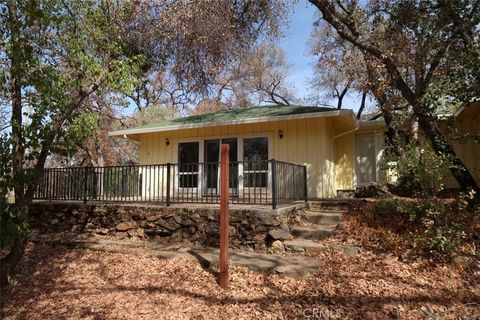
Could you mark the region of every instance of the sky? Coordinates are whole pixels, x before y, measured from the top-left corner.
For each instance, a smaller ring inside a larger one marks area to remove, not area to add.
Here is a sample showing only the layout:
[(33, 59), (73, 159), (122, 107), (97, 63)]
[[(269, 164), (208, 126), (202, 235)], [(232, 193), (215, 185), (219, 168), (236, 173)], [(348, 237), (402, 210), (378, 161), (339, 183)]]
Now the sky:
[[(316, 58), (312, 55), (308, 54), (308, 43), (313, 27), (314, 22), (318, 19), (318, 9), (306, 1), (300, 1), (295, 5), (293, 14), (290, 14), (290, 23), (284, 32), (284, 36), (280, 41), (280, 47), (286, 52), (288, 61), (291, 65), (291, 73), (287, 79), (288, 83), (292, 84), (295, 90), (296, 96), (303, 98), (313, 93), (309, 87), (308, 80), (312, 78), (313, 74), (313, 65)], [(343, 104), (344, 108), (358, 109), (360, 97), (354, 95), (347, 95), (344, 99)], [(332, 106), (336, 105), (336, 101), (332, 100), (327, 103)]]
[(314, 6), (307, 2), (301, 1), (295, 6), (293, 15), (290, 15), (290, 22), (285, 32), (284, 36), (279, 43), (281, 48), (286, 52), (288, 61), (292, 66), (290, 75), (287, 80), (294, 86), (298, 97), (302, 97), (309, 94), (307, 81), (313, 76), (313, 64), (315, 60), (314, 56), (308, 54), (308, 41), (313, 28), (313, 24), (317, 18), (315, 16), (316, 10)]
[[(294, 88), (295, 96), (301, 99), (313, 94), (308, 83), (313, 75), (315, 57), (308, 53), (308, 43), (313, 27), (314, 22), (318, 19), (318, 9), (307, 1), (298, 1), (293, 10), (288, 16), (289, 21), (287, 26), (283, 31), (284, 34), (281, 39), (277, 40), (280, 46), (286, 53), (288, 62), (291, 66), (290, 73), (287, 79), (287, 84)], [(354, 95), (347, 94), (344, 99), (343, 103), (343, 107), (358, 110), (358, 107), (360, 98)], [(133, 103), (123, 112), (126, 114), (132, 114), (135, 109)], [(332, 106), (336, 106), (336, 100), (326, 101), (326, 103)]]

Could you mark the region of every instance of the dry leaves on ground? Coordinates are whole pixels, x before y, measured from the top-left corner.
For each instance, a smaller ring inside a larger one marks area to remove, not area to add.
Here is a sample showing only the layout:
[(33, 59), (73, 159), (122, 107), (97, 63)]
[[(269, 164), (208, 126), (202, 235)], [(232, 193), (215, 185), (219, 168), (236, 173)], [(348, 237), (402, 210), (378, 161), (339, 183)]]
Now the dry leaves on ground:
[(220, 289), (216, 282), (216, 270), (204, 270), (194, 258), (182, 258), (164, 260), (141, 254), (126, 254), (99, 252), (82, 249), (68, 249), (62, 246), (30, 245), (18, 268), (19, 275), (17, 284), (2, 291), (2, 318), (11, 319), (173, 319), (287, 319), (307, 318), (314, 319), (427, 319), (428, 315), (434, 314), (439, 319), (471, 319), (476, 315), (480, 315), (480, 289), (467, 283), (460, 273), (446, 266), (434, 266), (427, 262), (401, 262), (397, 258), (380, 256), (367, 251), (353, 259), (337, 252), (324, 252), (317, 255), (323, 265), (314, 276), (304, 279), (294, 279), (273, 275), (261, 275), (242, 267), (235, 266), (231, 268), (231, 288), (227, 291)]

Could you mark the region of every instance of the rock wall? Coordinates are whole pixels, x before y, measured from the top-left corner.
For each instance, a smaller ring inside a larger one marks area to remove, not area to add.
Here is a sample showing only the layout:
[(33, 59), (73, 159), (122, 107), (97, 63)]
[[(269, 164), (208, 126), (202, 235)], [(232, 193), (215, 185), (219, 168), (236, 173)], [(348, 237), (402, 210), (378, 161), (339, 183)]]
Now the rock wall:
[[(39, 229), (42, 233), (67, 231), (75, 233), (90, 233), (119, 239), (138, 238), (170, 243), (190, 243), (194, 245), (211, 246), (218, 246), (219, 236), (219, 210), (210, 208), (182, 208), (155, 206), (123, 205), (110, 204), (106, 205), (88, 205), (65, 203), (55, 203), (37, 202), (32, 205), (31, 212), (31, 221), (32, 227)], [(230, 236), (232, 247), (248, 247), (258, 250), (265, 250), (274, 239), (269, 235), (269, 231), (287, 229), (288, 225), (299, 219), (299, 214), (296, 210), (284, 211), (280, 213), (270, 210), (263, 211), (247, 210), (230, 210)]]

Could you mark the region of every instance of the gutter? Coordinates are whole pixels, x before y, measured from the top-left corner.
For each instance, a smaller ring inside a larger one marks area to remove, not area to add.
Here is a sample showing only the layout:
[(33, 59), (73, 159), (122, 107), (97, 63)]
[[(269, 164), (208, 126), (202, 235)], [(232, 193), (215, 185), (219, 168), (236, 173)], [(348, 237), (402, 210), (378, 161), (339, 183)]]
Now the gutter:
[(337, 135), (331, 138), (333, 140), (337, 139), (338, 138), (354, 132), (358, 130), (360, 127), (359, 123), (357, 121), (355, 128), (344, 132)]
[(247, 124), (276, 121), (289, 120), (304, 119), (313, 118), (332, 117), (344, 115), (348, 115), (353, 116), (354, 114), (352, 110), (348, 109), (339, 110), (322, 112), (316, 112), (292, 115), (288, 115), (264, 117), (250, 118), (242, 120), (233, 120), (217, 122), (211, 122), (191, 124), (176, 125), (161, 127), (129, 129), (115, 131), (107, 133), (110, 136), (123, 136), (133, 134), (151, 133), (160, 132), (199, 128), (229, 125)]

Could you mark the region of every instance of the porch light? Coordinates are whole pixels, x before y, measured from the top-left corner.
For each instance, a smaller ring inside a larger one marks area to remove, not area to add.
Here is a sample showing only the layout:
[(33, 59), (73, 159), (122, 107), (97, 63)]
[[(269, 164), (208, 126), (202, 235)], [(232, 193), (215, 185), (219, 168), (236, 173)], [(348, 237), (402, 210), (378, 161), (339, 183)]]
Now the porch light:
[(284, 136), (284, 134), (282, 130), (281, 129), (278, 131), (278, 135), (279, 139), (282, 139)]
[(169, 138), (166, 138), (165, 140), (166, 146), (169, 146), (170, 144)]

